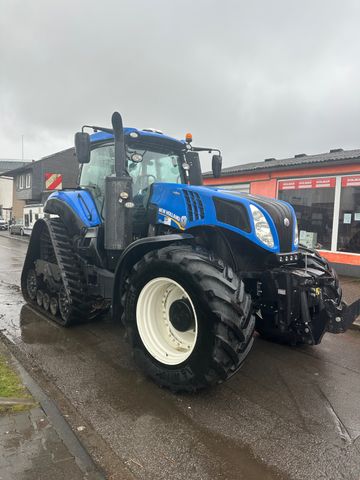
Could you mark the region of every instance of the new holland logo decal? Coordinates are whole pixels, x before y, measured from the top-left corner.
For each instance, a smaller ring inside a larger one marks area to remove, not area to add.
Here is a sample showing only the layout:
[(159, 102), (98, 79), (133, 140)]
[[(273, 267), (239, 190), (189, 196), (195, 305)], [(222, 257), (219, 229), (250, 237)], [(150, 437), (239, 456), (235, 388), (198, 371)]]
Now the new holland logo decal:
[(165, 224), (170, 226), (172, 221), (173, 222), (182, 230), (184, 230), (187, 222), (187, 217), (185, 216), (180, 217), (172, 212), (167, 210), (163, 208), (159, 208), (158, 212), (160, 217), (165, 217), (159, 219), (161, 223)]

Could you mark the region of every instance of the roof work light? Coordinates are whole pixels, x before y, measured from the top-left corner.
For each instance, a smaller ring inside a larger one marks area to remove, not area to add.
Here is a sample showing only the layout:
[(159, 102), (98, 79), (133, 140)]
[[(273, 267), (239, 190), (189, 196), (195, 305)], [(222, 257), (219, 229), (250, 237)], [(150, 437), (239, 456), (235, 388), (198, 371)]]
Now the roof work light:
[(186, 133), (185, 137), (186, 143), (190, 144), (192, 142), (193, 138), (191, 133)]

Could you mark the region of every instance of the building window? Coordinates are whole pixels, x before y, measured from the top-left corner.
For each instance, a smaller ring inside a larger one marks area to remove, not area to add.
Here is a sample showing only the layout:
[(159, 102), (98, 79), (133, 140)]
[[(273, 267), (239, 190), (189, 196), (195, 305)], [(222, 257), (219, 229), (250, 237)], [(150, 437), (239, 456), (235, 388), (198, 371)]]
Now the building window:
[(25, 181), (24, 175), (20, 175), (19, 178), (19, 189), (24, 189)]
[(235, 193), (237, 192), (242, 193), (250, 193), (250, 184), (248, 183), (242, 183), (238, 184), (224, 184), (219, 186), (220, 188), (225, 190), (229, 190)]
[(30, 188), (31, 186), (31, 173), (27, 173), (29, 174), (26, 174), (25, 179), (25, 188)]
[(334, 210), (335, 190), (336, 178), (324, 177), (324, 178), (306, 179), (283, 181), (279, 181), (279, 189), (278, 198), (288, 202), (293, 206), (297, 217), (299, 230), (299, 239), (300, 243), (311, 248), (331, 250), (331, 245), (332, 229)]
[(360, 253), (360, 176), (354, 176), (350, 177), (342, 177), (342, 187), (340, 201), (339, 223), (338, 240), (338, 250), (341, 251), (356, 253)]

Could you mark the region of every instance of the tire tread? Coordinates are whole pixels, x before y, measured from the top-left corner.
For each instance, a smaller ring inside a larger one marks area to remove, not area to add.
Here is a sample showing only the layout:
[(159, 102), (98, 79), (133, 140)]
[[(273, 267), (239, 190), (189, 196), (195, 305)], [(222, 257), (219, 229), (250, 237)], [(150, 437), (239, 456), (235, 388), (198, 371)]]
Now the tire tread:
[[(255, 320), (252, 309), (252, 303), (250, 295), (245, 292), (243, 283), (232, 270), (210, 252), (193, 246), (171, 246), (149, 252), (140, 260), (135, 265), (126, 282), (121, 299), (123, 310), (122, 320), (126, 327), (128, 340), (134, 338), (133, 332), (134, 328), (133, 322), (129, 321), (127, 313), (127, 301), (134, 279), (138, 275), (154, 261), (163, 261), (178, 265), (195, 279), (205, 297), (213, 316), (214, 340), (211, 365), (205, 375), (191, 378), (187, 375), (179, 376), (177, 384), (171, 383), (168, 375), (151, 375), (160, 386), (165, 386), (176, 392), (183, 391), (191, 392), (205, 387), (223, 382), (239, 370), (252, 345)], [(140, 362), (144, 368), (144, 363)]]

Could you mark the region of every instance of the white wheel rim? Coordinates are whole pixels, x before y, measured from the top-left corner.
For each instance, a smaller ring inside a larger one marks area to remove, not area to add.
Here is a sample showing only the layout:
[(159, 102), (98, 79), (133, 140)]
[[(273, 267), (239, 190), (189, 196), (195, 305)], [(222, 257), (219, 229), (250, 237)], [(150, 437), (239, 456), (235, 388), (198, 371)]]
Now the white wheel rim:
[[(198, 324), (195, 309), (192, 301), (189, 295), (183, 287), (172, 279), (165, 277), (158, 277), (148, 282), (141, 291), (137, 301), (136, 312), (136, 317), (137, 325), (140, 337), (147, 351), (157, 360), (162, 363), (168, 365), (177, 365), (185, 361), (191, 354), (194, 349), (196, 343), (198, 332)], [(172, 304), (177, 300), (186, 299), (191, 306), (194, 322), (190, 329), (184, 332), (175, 329), (170, 320), (169, 310)]]

